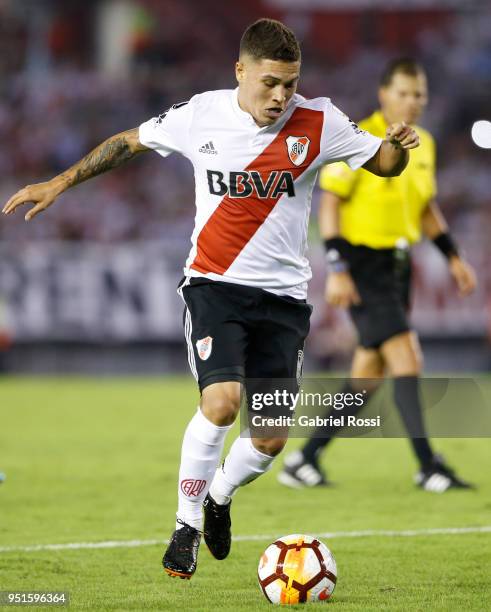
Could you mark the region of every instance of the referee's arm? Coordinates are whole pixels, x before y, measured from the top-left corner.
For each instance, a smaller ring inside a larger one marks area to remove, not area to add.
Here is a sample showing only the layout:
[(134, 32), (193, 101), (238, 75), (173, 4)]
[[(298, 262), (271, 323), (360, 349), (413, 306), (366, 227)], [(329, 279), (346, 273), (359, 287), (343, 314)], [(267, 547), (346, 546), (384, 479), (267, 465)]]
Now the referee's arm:
[(437, 247), (448, 260), (449, 270), (456, 284), (461, 296), (466, 296), (473, 292), (477, 285), (476, 275), (474, 269), (465, 261), (449, 231), (448, 225), (440, 208), (435, 200), (431, 200), (422, 213), (421, 222), (423, 234), (434, 243)]
[(385, 177), (392, 177), (399, 176), (405, 168), (409, 160), (409, 150), (419, 146), (419, 137), (416, 131), (411, 127), (403, 123), (396, 123), (389, 126), (386, 133), (386, 138), (382, 143), (375, 155), (363, 165), (363, 168), (378, 176)]
[(353, 280), (349, 271), (349, 260), (348, 253), (349, 245), (346, 240), (340, 237), (339, 208), (343, 201), (340, 196), (330, 191), (322, 191), (319, 209), (319, 230), (327, 251), (328, 275), (325, 290), (325, 298), (328, 304), (338, 307), (347, 308), (352, 305), (360, 303), (360, 298)]

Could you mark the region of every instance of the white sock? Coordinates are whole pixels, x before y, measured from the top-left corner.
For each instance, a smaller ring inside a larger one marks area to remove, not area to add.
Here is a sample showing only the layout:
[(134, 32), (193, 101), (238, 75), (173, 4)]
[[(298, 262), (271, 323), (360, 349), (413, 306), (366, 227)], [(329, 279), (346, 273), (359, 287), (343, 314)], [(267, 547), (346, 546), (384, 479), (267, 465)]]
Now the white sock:
[(229, 502), (231, 497), (239, 487), (253, 480), (271, 468), (274, 457), (263, 453), (259, 451), (254, 447), (250, 438), (246, 438), (238, 437), (232, 445), (229, 452), (224, 461), (223, 466), (217, 469), (211, 485), (210, 492), (211, 497), (219, 504), (223, 505)]
[[(221, 456), (225, 437), (232, 425), (226, 426), (216, 426), (204, 416), (200, 409), (196, 413), (189, 423), (183, 437), (180, 468), (179, 473), (177, 518), (197, 529), (201, 529), (202, 523), (202, 504), (209, 488)], [(183, 526), (176, 522), (176, 528), (178, 529)]]

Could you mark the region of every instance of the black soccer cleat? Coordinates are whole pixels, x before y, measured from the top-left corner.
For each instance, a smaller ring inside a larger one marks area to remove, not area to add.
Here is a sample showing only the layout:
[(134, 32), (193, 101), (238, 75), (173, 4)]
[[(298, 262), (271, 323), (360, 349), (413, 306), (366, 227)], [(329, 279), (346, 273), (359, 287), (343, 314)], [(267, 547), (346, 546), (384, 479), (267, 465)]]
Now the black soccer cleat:
[(201, 537), (201, 532), (177, 518), (177, 522), (181, 524), (181, 528), (175, 530), (172, 536), (168, 547), (162, 560), (162, 562), (165, 572), (172, 577), (179, 577), (183, 579), (190, 579), (196, 570), (198, 553)]
[(218, 504), (208, 493), (203, 503), (204, 513), (204, 539), (211, 553), (216, 559), (221, 560), (225, 559), (229, 554), (231, 547), (231, 522), (230, 513), (231, 501), (225, 505)]
[(325, 475), (317, 463), (311, 463), (306, 461), (303, 455), (300, 451), (295, 451), (286, 456), (282, 470), (277, 474), (277, 480), (282, 484), (291, 488), (317, 487), (328, 486), (332, 483), (327, 480)]
[(454, 470), (447, 466), (444, 462), (442, 456), (436, 455), (427, 469), (421, 470), (416, 474), (414, 479), (417, 486), (428, 492), (442, 493), (450, 489), (472, 489), (476, 487), (472, 484), (463, 480), (456, 475)]

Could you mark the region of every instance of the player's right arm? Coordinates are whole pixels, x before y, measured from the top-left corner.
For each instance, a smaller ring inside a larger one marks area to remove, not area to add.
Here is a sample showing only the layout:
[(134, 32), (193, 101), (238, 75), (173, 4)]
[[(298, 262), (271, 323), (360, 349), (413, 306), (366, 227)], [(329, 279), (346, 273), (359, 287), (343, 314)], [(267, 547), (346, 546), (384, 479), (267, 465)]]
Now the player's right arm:
[(114, 135), (103, 142), (70, 168), (48, 181), (27, 186), (15, 193), (4, 206), (2, 212), (7, 215), (12, 214), (20, 206), (32, 201), (34, 205), (25, 216), (25, 220), (28, 221), (41, 212), (45, 210), (56, 200), (58, 196), (69, 188), (117, 167), (128, 161), (139, 154), (150, 149), (141, 143), (139, 139), (139, 129), (135, 128)]
[(340, 236), (339, 217), (339, 208), (344, 200), (339, 195), (330, 191), (323, 191), (320, 202), (319, 213), (319, 227), (321, 236), (327, 248), (327, 256), (329, 271), (326, 282), (325, 293), (325, 300), (331, 305), (338, 307), (347, 308), (352, 305), (360, 303), (360, 298), (354, 282), (349, 271), (349, 265), (345, 254), (339, 252), (336, 246), (341, 245), (343, 240)]

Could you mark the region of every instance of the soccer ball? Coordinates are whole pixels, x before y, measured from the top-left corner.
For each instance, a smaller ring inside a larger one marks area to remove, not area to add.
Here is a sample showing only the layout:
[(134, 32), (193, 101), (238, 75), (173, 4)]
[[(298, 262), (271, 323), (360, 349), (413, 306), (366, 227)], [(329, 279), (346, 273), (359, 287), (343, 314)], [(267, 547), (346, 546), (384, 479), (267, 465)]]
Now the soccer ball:
[(271, 603), (282, 604), (293, 604), (328, 600), (333, 593), (337, 579), (337, 567), (333, 556), (329, 549), (315, 537), (297, 534), (280, 537), (267, 548), (261, 557), (258, 568), (258, 576), (259, 584), (265, 596)]

